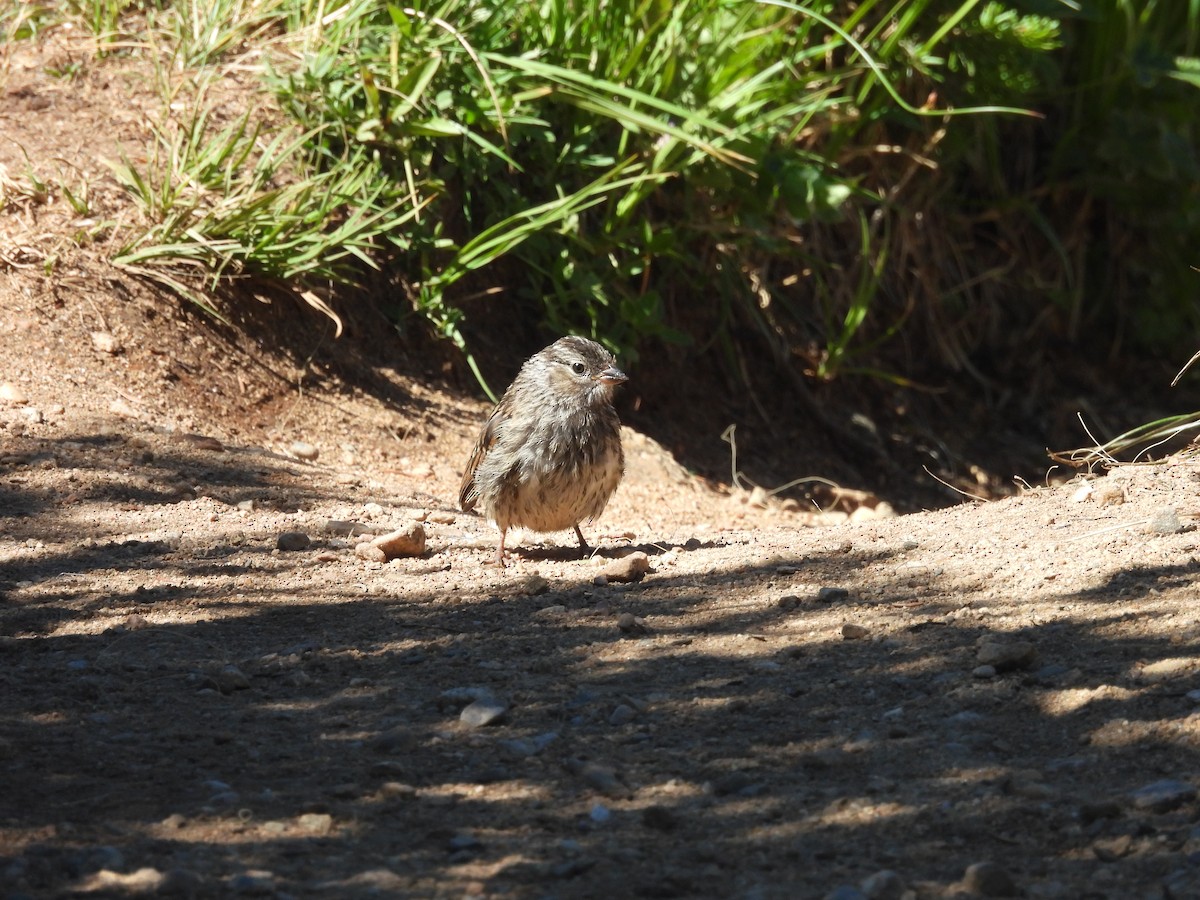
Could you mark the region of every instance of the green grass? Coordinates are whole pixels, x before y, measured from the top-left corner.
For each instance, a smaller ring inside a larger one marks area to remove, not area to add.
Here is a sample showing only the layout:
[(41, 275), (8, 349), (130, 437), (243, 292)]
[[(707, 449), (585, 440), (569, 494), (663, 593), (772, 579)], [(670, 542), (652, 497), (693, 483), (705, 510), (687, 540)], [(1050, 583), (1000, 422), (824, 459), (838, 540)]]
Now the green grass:
[[(766, 356), (821, 380), (858, 375), (910, 383), (889, 349), (900, 339), (934, 366), (980, 374), (976, 354), (1003, 334), (1030, 336), (1039, 328), (1081, 339), (1164, 347), (1197, 322), (1188, 253), (1200, 243), (1195, 106), (1200, 78), (1200, 1), (1042, 2), (1036, 16), (1019, 4), (965, 0), (813, 0), (541, 0), (521, 5), (485, 0), (440, 0), (408, 6), (365, 0), (228, 0), (159, 4), (80, 0), (74, 8), (109, 48), (154, 55), (165, 103), (147, 163), (116, 167), (142, 218), (124, 232), (114, 261), (204, 304), (213, 291), (263, 282), (292, 291), (330, 315), (372, 268), (402, 286), (390, 314), (401, 329), (421, 322), (471, 354), (472, 321), (491, 303), (548, 331), (588, 333), (629, 357), (664, 343), (689, 341), (718, 351), (732, 373)], [(234, 66), (262, 73), (266, 114), (217, 125), (211, 102), (197, 88)], [(33, 13), (9, 29), (33, 34)]]

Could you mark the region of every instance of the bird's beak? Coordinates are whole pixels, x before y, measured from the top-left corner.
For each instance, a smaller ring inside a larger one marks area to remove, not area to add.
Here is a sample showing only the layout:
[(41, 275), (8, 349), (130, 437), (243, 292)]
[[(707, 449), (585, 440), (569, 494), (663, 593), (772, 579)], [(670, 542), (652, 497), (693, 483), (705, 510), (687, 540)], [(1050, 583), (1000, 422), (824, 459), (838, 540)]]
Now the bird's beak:
[(624, 383), (628, 381), (628, 377), (619, 369), (614, 366), (610, 366), (602, 371), (597, 375), (595, 380), (606, 385), (615, 385)]

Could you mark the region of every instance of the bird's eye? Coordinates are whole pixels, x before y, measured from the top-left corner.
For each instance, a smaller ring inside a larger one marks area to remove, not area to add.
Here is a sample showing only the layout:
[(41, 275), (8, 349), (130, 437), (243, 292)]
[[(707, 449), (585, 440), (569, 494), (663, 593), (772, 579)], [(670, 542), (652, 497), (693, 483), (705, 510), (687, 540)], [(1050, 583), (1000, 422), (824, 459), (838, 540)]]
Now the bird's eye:
[(583, 375), (586, 370), (585, 364), (579, 361), (577, 361), (571, 364), (571, 370), (577, 375)]

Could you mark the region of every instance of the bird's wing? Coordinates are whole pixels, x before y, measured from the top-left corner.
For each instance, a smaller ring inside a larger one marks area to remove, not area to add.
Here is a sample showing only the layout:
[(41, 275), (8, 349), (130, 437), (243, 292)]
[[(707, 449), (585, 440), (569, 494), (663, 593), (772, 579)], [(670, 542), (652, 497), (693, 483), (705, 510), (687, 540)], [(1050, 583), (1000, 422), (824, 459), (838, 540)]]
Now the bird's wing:
[(475, 474), (482, 461), (495, 442), (499, 424), (505, 420), (506, 416), (503, 410), (503, 404), (499, 404), (492, 412), (478, 441), (473, 449), (461, 482), (459, 496), (460, 507), (467, 512), (474, 508), (479, 497), (475, 482)]

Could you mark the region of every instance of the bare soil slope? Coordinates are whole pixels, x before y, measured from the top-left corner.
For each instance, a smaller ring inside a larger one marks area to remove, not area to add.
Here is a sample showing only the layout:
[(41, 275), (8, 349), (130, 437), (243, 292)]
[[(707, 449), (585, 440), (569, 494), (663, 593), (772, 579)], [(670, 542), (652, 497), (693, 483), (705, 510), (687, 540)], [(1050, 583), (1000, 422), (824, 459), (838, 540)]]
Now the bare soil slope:
[[(626, 434), (630, 473), (605, 516), (588, 531), (602, 549), (593, 559), (530, 535), (510, 569), (487, 566), (496, 535), (483, 522), (453, 509), (460, 468), (487, 410), (395, 369), (365, 364), (356, 381), (243, 343), (125, 277), (70, 239), (82, 225), (63, 201), (9, 191), (0, 224), (0, 887), (4, 896), (553, 897), (1200, 897), (1199, 704), (1196, 463), (1184, 458), (1030, 492), (1002, 501), (892, 518), (872, 501), (851, 516), (754, 507), (743, 492), (710, 489), (644, 436)], [(99, 163), (134, 101), (107, 102), (103, 76), (61, 85), (42, 76), (47, 60), (16, 61), (5, 88), (3, 127), (19, 141), (0, 148), (10, 179), (24, 164), (18, 146), (41, 166), (56, 158), (88, 175), (99, 215), (115, 212)], [(428, 539), (425, 553), (381, 564), (355, 555), (358, 541), (417, 522)], [(621, 581), (635, 565), (628, 553), (644, 552), (650, 568), (640, 581)]]

